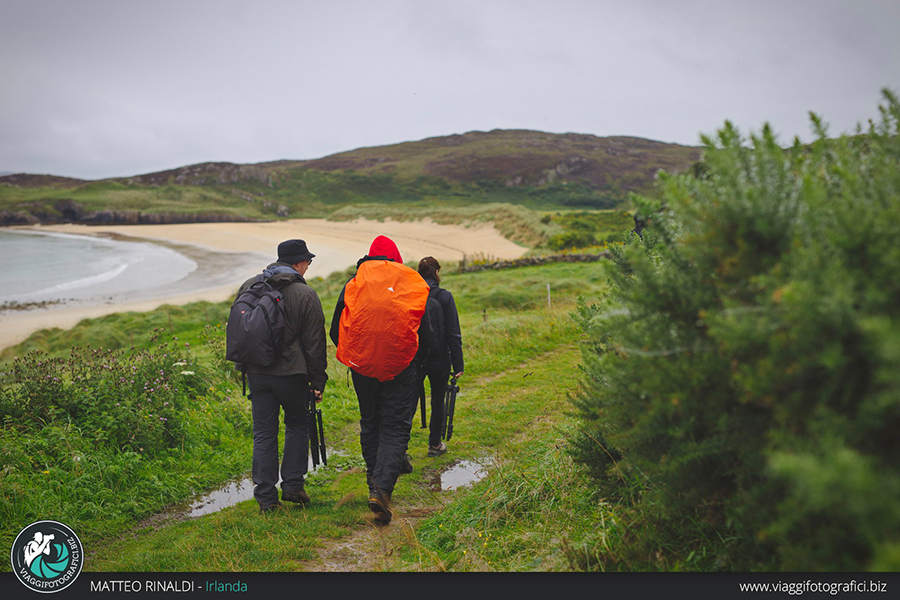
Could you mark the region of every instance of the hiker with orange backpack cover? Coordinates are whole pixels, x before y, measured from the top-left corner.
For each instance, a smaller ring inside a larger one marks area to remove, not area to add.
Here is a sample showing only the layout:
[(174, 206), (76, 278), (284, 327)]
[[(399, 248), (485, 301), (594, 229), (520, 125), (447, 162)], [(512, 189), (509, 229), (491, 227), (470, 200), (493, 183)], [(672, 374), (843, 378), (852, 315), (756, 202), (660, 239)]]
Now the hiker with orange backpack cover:
[(416, 271), (404, 265), (396, 244), (386, 236), (377, 236), (371, 245), (368, 254), (357, 263), (357, 272), (341, 291), (331, 323), (330, 336), (337, 348), (336, 358), (351, 369), (353, 383), (360, 409), (360, 442), (366, 469), (369, 497), (368, 505), (377, 523), (386, 524), (392, 520), (391, 496), (405, 462), (417, 398), (418, 370), (424, 362), (430, 342), (430, 330), (424, 317), (429, 287)]

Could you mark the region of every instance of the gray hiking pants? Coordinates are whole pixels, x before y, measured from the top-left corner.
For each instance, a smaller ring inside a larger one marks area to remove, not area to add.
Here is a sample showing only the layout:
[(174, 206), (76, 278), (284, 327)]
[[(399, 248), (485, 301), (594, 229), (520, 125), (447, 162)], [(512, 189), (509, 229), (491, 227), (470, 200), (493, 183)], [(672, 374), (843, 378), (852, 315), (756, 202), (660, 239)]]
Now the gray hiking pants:
[(279, 418), (280, 408), (284, 409), (285, 438), (281, 466), (282, 491), (294, 493), (302, 490), (308, 467), (309, 440), (307, 414), (309, 399), (309, 384), (306, 375), (279, 376), (260, 374), (248, 374), (253, 423), (253, 445), (252, 476), (255, 486), (253, 495), (261, 506), (275, 503), (279, 500), (276, 487), (279, 473), (278, 448)]

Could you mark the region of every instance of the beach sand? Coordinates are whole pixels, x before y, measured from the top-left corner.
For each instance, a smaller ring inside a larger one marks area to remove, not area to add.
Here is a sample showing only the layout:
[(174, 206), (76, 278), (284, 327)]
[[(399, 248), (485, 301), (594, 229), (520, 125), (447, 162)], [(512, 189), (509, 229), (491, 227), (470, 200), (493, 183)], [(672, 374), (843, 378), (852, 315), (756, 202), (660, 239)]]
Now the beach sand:
[(202, 223), (163, 225), (99, 226), (73, 225), (34, 226), (35, 230), (84, 235), (98, 235), (154, 241), (184, 253), (198, 264), (197, 273), (175, 286), (168, 286), (166, 292), (155, 298), (81, 306), (56, 306), (28, 311), (10, 311), (0, 315), (0, 349), (22, 342), (33, 332), (46, 328), (71, 328), (83, 319), (97, 317), (116, 312), (147, 311), (164, 304), (180, 305), (203, 300), (217, 302), (232, 298), (241, 283), (275, 260), (277, 246), (283, 239), (304, 238), (315, 257), (306, 278), (324, 277), (352, 266), (367, 253), (371, 241), (378, 235), (385, 235), (394, 240), (404, 260), (409, 262), (430, 255), (447, 264), (477, 253), (503, 259), (513, 259), (523, 255), (528, 249), (503, 238), (492, 225), (440, 225), (427, 220), (406, 222), (357, 220), (350, 222), (333, 222), (320, 219), (295, 219), (284, 221), (261, 223)]

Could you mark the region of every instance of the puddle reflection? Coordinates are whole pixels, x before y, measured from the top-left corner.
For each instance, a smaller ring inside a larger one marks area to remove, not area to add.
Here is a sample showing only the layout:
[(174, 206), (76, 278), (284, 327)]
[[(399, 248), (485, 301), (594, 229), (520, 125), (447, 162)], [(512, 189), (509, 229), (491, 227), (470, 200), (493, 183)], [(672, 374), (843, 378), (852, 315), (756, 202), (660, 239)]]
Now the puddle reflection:
[(459, 488), (469, 486), (482, 479), (488, 474), (487, 467), (491, 464), (490, 460), (481, 461), (463, 460), (452, 467), (442, 472), (440, 477), (441, 489), (445, 491)]
[(254, 485), (251, 476), (247, 476), (242, 479), (233, 482), (194, 501), (190, 506), (187, 516), (192, 518), (215, 512), (253, 498), (253, 491)]
[[(253, 498), (254, 484), (250, 473), (231, 481), (222, 487), (190, 501), (187, 508), (176, 509), (176, 512), (182, 512), (188, 519), (216, 512)], [(323, 465), (314, 468), (310, 458), (307, 477), (315, 474)], [(335, 452), (334, 456), (340, 456), (341, 452)], [(280, 476), (276, 485), (280, 485), (281, 481)]]

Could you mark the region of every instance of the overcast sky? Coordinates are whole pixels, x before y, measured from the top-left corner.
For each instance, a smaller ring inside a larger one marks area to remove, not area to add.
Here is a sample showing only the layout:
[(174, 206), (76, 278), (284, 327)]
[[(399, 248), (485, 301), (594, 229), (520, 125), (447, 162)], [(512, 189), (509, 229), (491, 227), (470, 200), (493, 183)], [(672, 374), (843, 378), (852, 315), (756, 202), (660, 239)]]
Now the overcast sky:
[(250, 163), (281, 159), (312, 159), (342, 151), (478, 130), (515, 129), (635, 136), (697, 146), (700, 133), (713, 133), (729, 118), (746, 133), (770, 122), (786, 146), (796, 136), (809, 140), (809, 110), (824, 116), (833, 134), (851, 133), (856, 124), (877, 117), (882, 87), (900, 91), (900, 1), (896, 0), (627, 0), (395, 0), (240, 0), (0, 0), (0, 172), (44, 173), (89, 179), (140, 174), (207, 161)]

